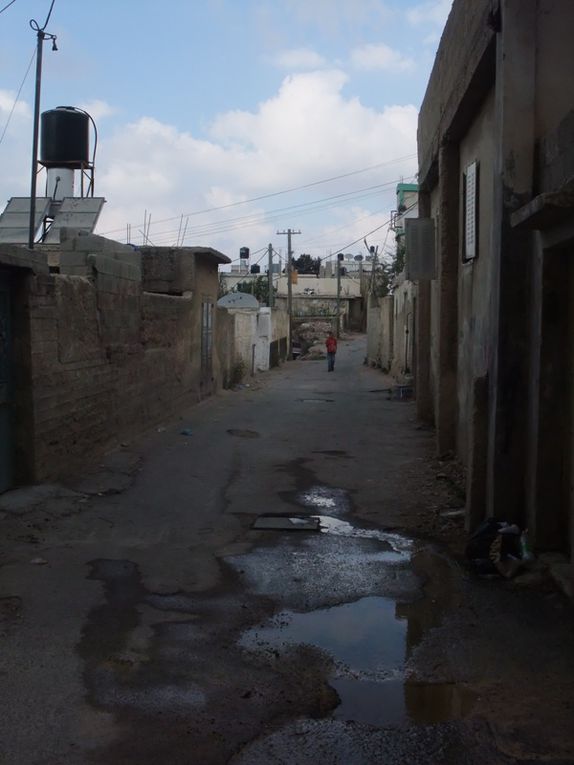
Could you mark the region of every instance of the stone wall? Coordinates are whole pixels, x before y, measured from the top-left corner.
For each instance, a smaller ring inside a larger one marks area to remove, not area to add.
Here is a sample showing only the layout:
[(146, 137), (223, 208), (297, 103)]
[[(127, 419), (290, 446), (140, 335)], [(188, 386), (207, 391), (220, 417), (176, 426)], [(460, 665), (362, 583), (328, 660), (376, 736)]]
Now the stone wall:
[[(201, 368), (201, 331), (202, 301), (217, 302), (217, 260), (209, 255), (193, 255), (193, 286), (182, 295), (153, 293), (142, 289), (141, 253), (97, 237), (78, 237), (63, 244), (59, 259), (61, 273), (28, 275), (20, 287), (15, 305), (17, 324), (28, 333), (16, 360), (18, 374), (26, 381), (32, 416), (16, 418), (16, 459), (26, 469), (18, 471), (18, 480), (46, 480), (59, 476), (156, 423), (169, 419), (224, 383), (229, 378), (229, 362), (222, 347), (219, 354), (214, 349), (212, 369)], [(219, 336), (217, 322), (226, 320), (214, 311), (214, 340)]]

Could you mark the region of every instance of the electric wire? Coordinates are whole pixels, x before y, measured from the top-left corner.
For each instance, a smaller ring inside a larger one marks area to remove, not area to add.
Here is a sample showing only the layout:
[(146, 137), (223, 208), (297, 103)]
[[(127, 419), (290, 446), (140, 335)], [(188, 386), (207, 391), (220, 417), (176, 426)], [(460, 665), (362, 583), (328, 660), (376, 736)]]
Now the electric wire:
[[(395, 179), (384, 183), (311, 201), (259, 213), (221, 220), (212, 223), (208, 223), (188, 229), (186, 237), (213, 235), (240, 228), (267, 223), (282, 217), (288, 212), (297, 211), (298, 215), (311, 214), (340, 204), (342, 200), (357, 201), (378, 195), (382, 189), (392, 186), (399, 181)], [(173, 236), (175, 228), (156, 232), (154, 238), (158, 241), (162, 241)]]
[(2, 8), (0, 10), (0, 14), (7, 10), (8, 8), (16, 2), (16, 0), (11, 0), (11, 2), (10, 2)]
[(19, 100), (19, 98), (30, 71), (33, 62), (34, 62), (36, 55), (36, 49), (35, 47), (31, 58), (17, 93), (12, 107), (0, 136), (0, 144), (1, 144), (5, 136), (15, 109)]
[[(189, 217), (216, 211), (254, 202), (288, 193), (307, 189), (315, 186), (349, 177), (376, 169), (412, 159), (416, 157), (416, 154), (410, 154), (380, 163), (368, 167), (320, 180), (270, 193), (247, 199), (184, 214), (184, 217)], [(155, 224), (168, 222), (179, 219), (182, 215), (176, 215), (156, 221)], [(123, 230), (123, 227), (110, 230), (102, 233), (103, 236)]]
[[(344, 247), (337, 248), (337, 252), (341, 252), (346, 249), (356, 244), (377, 231), (385, 227), (390, 225), (392, 218), (390, 218), (382, 224), (373, 229), (357, 239), (343, 246)], [(403, 211), (403, 215), (418, 205), (418, 201), (411, 205)], [(332, 253), (320, 259), (324, 260), (329, 257), (333, 257), (336, 253)], [(386, 237), (385, 242), (386, 244)], [(387, 234), (388, 237), (388, 231)]]

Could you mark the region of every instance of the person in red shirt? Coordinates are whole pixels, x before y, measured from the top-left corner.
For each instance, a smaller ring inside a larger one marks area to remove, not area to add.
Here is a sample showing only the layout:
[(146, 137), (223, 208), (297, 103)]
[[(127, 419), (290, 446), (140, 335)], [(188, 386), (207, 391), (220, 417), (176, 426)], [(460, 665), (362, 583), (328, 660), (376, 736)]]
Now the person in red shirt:
[(337, 350), (337, 340), (332, 331), (330, 331), (325, 343), (327, 351), (328, 367), (328, 372), (334, 371), (335, 362), (335, 358)]

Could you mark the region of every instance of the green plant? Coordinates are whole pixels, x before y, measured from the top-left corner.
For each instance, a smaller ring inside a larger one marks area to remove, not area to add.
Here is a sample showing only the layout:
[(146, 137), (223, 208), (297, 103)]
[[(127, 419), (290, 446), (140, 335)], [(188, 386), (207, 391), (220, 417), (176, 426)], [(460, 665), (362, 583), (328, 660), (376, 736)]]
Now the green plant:
[[(268, 279), (267, 275), (261, 275), (250, 280), (246, 280), (238, 283), (235, 289), (238, 292), (253, 294), (259, 302), (268, 305), (269, 290)], [(274, 288), (274, 294), (278, 291)]]

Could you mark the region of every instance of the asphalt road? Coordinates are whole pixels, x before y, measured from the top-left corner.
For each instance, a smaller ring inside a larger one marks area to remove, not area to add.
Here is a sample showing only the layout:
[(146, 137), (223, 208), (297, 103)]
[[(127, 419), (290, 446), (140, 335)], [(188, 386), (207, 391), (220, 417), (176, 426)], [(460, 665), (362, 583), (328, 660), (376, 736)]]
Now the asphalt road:
[[(0, 760), (7, 765), (139, 765), (295, 763), (356, 764), (574, 762), (574, 747), (570, 730), (573, 681), (570, 608), (555, 592), (526, 590), (510, 584), (477, 582), (440, 546), (419, 532), (417, 520), (429, 512), (429, 466), (433, 434), (415, 424), (413, 404), (387, 399), (388, 377), (363, 365), (364, 337), (341, 342), (335, 373), (327, 373), (326, 362), (293, 362), (251, 381), (249, 387), (216, 396), (123, 448), (65, 486), (30, 488), (0, 498)], [(253, 525), (278, 523), (290, 528), (253, 529)], [(315, 518), (315, 531), (304, 524)]]

